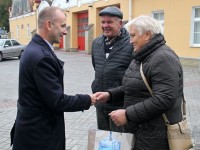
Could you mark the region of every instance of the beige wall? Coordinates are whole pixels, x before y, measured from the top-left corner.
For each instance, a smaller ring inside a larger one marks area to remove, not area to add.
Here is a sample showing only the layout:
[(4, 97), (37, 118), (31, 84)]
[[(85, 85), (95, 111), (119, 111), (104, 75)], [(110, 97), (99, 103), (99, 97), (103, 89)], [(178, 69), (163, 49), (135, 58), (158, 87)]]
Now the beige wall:
[[(28, 44), (28, 43), (31, 39), (31, 35), (29, 38), (27, 35), (27, 24), (29, 24), (30, 32), (31, 32), (36, 29), (36, 17), (35, 13), (31, 13), (31, 14), (24, 15), (19, 17), (17, 17), (10, 19), (10, 24), (11, 38), (17, 39), (20, 43), (24, 44)], [(17, 38), (17, 24), (19, 27), (19, 38)]]
[(190, 35), (191, 25), (192, 7), (195, 6), (200, 6), (200, 1), (196, 0), (169, 0), (165, 1), (161, 0), (153, 0), (153, 2), (148, 0), (134, 0), (133, 5), (133, 16), (136, 17), (145, 14), (149, 15), (153, 12), (151, 11), (156, 11), (163, 10), (164, 12), (164, 33), (167, 43), (180, 57), (195, 58), (200, 58), (200, 48), (198, 47), (190, 47)]

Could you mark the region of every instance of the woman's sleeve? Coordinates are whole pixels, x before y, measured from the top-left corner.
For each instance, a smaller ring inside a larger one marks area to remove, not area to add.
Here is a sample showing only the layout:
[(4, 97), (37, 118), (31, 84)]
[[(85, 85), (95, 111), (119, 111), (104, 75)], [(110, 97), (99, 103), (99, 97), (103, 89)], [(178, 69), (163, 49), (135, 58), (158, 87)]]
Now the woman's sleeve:
[(124, 101), (124, 92), (122, 88), (122, 86), (117, 87), (112, 89), (109, 89), (108, 91), (111, 97), (109, 102), (113, 102), (114, 101), (115, 102), (119, 102)]

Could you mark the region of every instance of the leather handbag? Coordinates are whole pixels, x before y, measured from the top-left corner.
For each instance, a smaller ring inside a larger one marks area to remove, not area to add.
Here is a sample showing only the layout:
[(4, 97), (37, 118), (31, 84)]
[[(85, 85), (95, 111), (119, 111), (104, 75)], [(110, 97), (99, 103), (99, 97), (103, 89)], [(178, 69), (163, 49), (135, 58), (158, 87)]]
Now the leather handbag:
[[(193, 147), (193, 146), (190, 134), (190, 130), (189, 130), (186, 118), (186, 102), (183, 95), (182, 108), (182, 113), (183, 117), (182, 121), (179, 122), (175, 124), (170, 124), (170, 123), (165, 113), (162, 114), (164, 120), (167, 127), (167, 132), (169, 148), (171, 150), (187, 150)], [(153, 96), (153, 94), (152, 90), (149, 85), (144, 75), (142, 68), (142, 64), (141, 62), (140, 69), (140, 73), (145, 84), (151, 95)]]

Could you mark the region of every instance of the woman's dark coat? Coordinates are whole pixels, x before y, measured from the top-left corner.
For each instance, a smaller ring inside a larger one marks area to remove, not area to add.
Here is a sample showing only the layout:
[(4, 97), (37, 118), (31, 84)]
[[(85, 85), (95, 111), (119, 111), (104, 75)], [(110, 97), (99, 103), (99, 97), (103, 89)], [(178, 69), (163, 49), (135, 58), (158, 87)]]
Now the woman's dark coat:
[[(165, 43), (164, 37), (160, 34), (158, 34), (147, 44), (143, 47), (142, 47), (138, 53), (135, 53), (135, 58), (132, 62), (127, 70), (123, 79), (122, 86), (114, 89), (109, 89), (113, 99), (120, 99), (124, 98), (124, 106), (126, 110), (126, 114), (128, 121), (128, 125), (124, 126), (127, 132), (131, 132), (136, 134), (135, 150), (165, 150), (169, 149), (166, 136), (166, 126), (163, 118), (161, 113), (166, 113), (167, 117), (171, 124), (181, 121), (182, 117), (181, 110), (181, 106), (183, 91), (183, 76), (182, 69), (181, 65), (177, 56)], [(144, 83), (139, 70), (141, 62), (143, 65), (143, 71), (146, 78), (149, 84), (153, 91), (153, 97), (152, 97)]]
[(52, 50), (49, 46), (40, 36), (36, 34), (32, 40), (26, 48), (24, 53), (20, 60), (19, 81), (19, 94), (17, 116), (15, 126), (12, 133), (14, 133), (12, 138), (13, 142), (13, 150), (65, 150), (65, 137), (64, 112), (82, 111), (89, 108), (91, 104), (91, 100), (89, 95), (79, 95), (71, 96), (63, 94), (63, 73), (64, 75), (63, 67), (64, 63), (58, 59)]

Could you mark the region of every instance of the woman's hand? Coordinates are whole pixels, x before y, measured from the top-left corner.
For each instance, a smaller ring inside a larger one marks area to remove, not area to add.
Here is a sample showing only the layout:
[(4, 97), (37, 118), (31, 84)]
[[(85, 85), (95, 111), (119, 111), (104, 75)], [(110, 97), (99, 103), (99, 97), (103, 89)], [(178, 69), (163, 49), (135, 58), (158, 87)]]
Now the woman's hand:
[(120, 109), (113, 111), (109, 114), (113, 122), (118, 126), (122, 126), (126, 124), (127, 124), (126, 111), (125, 109)]
[(110, 94), (107, 92), (97, 92), (95, 93), (97, 102), (105, 102), (109, 100), (110, 98)]

